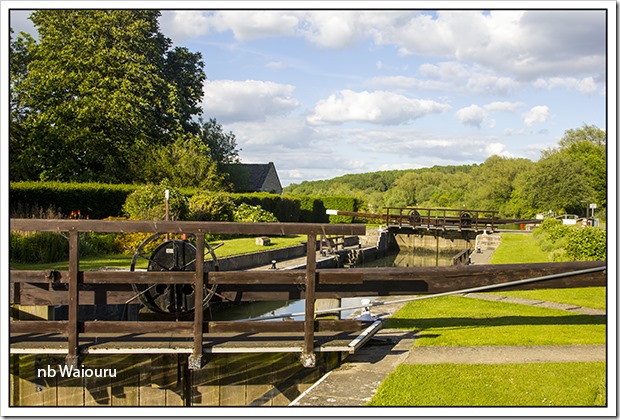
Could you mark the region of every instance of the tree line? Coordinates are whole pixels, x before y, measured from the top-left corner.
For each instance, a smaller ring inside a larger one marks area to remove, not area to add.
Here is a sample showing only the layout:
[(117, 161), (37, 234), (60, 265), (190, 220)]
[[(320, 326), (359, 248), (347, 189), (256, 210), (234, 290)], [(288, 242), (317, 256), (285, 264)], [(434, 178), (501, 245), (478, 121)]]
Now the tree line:
[(501, 217), (530, 218), (538, 213), (571, 214), (585, 215), (590, 203), (597, 203), (598, 213), (604, 215), (607, 195), (606, 132), (596, 126), (584, 124), (582, 127), (565, 131), (557, 146), (543, 151), (541, 158), (535, 162), (528, 159), (491, 156), (482, 164), (455, 166), (438, 166), (423, 169), (376, 172), (356, 175), (347, 175), (329, 180), (305, 182), (286, 187), (283, 193), (314, 195), (352, 195), (364, 200), (369, 211), (381, 212), (384, 207), (405, 207), (409, 206), (461, 208), (499, 211)]
[(201, 103), (205, 76), (202, 54), (177, 46), (160, 31), (158, 20), (160, 12), (156, 10), (36, 10), (29, 16), (38, 32), (38, 40), (26, 33), (15, 35), (12, 29), (9, 55), (10, 81), (10, 181), (34, 180), (121, 183), (157, 183), (164, 179), (179, 187), (198, 187), (221, 190), (227, 187), (222, 172), (223, 165), (239, 161), (234, 134), (225, 132), (214, 118), (202, 119)]

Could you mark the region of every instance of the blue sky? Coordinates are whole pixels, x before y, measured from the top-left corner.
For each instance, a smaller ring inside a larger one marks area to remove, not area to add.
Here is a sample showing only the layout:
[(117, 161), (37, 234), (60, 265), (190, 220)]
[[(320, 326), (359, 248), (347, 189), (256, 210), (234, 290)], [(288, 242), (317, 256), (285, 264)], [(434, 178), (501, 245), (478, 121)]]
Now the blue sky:
[[(606, 10), (590, 10), (605, 5), (615, 14), (615, 2), (546, 3), (547, 10), (527, 10), (523, 7), (540, 7), (541, 3), (485, 2), (486, 10), (443, 9), (407, 10), (414, 2), (356, 3), (356, 7), (394, 6), (401, 10), (345, 9), (350, 3), (340, 3), (339, 9), (263, 10), (162, 10), (161, 31), (177, 45), (202, 53), (208, 80), (204, 83), (203, 117), (213, 117), (236, 136), (241, 160), (247, 163), (274, 162), (283, 185), (310, 180), (332, 178), (343, 174), (446, 165), (481, 163), (494, 154), (538, 160), (542, 149), (554, 147), (565, 131), (588, 123), (606, 129), (607, 119)], [(32, 30), (23, 11), (11, 15), (12, 26), (18, 30)], [(205, 8), (208, 2), (166, 3), (162, 7)], [(310, 7), (334, 7), (332, 2), (313, 2)], [(566, 5), (580, 9), (548, 9)], [(271, 7), (282, 7), (285, 3), (266, 3)], [(156, 8), (160, 3), (143, 3)], [(477, 3), (462, 2), (470, 8)]]

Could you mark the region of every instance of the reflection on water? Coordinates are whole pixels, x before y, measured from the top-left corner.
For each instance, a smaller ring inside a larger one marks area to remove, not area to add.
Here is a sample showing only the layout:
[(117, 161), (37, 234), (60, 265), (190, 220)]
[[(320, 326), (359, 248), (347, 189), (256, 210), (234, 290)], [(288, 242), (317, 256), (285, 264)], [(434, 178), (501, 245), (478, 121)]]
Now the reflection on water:
[[(305, 300), (297, 300), (295, 301), (273, 301), (249, 303), (244, 303), (239, 305), (231, 306), (221, 310), (213, 312), (213, 319), (217, 321), (220, 320), (240, 320), (256, 318), (266, 316), (279, 316), (297, 313), (303, 313), (305, 309)], [(447, 266), (451, 264), (452, 256), (444, 254), (437, 255), (433, 253), (409, 250), (406, 250), (385, 256), (375, 260), (356, 265), (356, 267), (398, 267)], [(361, 300), (366, 299), (375, 300), (377, 297), (356, 297), (341, 299), (341, 307), (361, 306)], [(358, 310), (347, 310), (340, 313), (341, 319), (346, 319)], [(289, 317), (294, 320), (303, 320), (303, 315), (299, 315)], [(282, 319), (276, 319), (273, 321), (278, 321)]]
[(433, 252), (424, 252), (409, 250), (400, 250), (402, 251), (382, 257), (375, 260), (362, 263), (356, 266), (359, 267), (409, 267), (446, 266), (450, 265), (452, 261), (452, 255), (442, 254), (437, 255)]

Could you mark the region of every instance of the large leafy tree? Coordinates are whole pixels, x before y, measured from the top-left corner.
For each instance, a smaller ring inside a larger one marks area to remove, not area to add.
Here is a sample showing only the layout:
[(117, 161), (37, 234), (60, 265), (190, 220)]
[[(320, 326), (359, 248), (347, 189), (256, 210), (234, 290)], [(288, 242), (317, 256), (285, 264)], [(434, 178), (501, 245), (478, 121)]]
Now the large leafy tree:
[(594, 126), (584, 125), (583, 128), (567, 130), (556, 148), (549, 149), (543, 152), (541, 159), (537, 162), (534, 169), (519, 178), (519, 190), (517, 196), (523, 205), (535, 211), (562, 211), (578, 214), (584, 214), (588, 203), (596, 203), (601, 207), (606, 206), (606, 132)]
[(143, 179), (144, 157), (154, 148), (171, 144), (186, 132), (198, 133), (198, 127), (191, 119), (200, 112), (198, 105), (202, 95), (201, 85), (205, 77), (200, 53), (192, 53), (183, 48), (171, 49), (171, 41), (159, 31), (158, 19), (160, 12), (153, 10), (40, 10), (32, 13), (31, 18), (39, 33), (39, 42), (29, 41), (26, 46), (23, 36), (12, 42), (15, 60), (10, 63), (23, 72), (18, 77), (12, 78), (11, 89), (15, 104), (11, 122), (11, 166), (17, 168), (29, 167), (29, 171), (11, 171), (12, 179), (76, 180), (81, 181), (126, 182)]
[(225, 133), (222, 126), (213, 117), (208, 120), (204, 121), (200, 120), (199, 131), (199, 136), (203, 144), (207, 147), (209, 155), (214, 162), (225, 164), (239, 163), (239, 150), (237, 149), (236, 136), (231, 132)]

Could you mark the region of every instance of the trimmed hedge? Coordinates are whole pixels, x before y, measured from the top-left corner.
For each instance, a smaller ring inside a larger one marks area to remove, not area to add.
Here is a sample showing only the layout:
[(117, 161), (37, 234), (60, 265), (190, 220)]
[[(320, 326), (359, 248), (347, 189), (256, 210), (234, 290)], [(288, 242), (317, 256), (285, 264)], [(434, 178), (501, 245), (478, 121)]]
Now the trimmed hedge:
[(45, 210), (51, 207), (67, 218), (72, 211), (80, 210), (82, 215), (94, 219), (101, 219), (111, 216), (120, 216), (124, 213), (122, 209), (127, 197), (139, 187), (138, 185), (90, 183), (36, 182), (30, 181), (23, 182), (10, 182), (9, 203), (11, 213), (37, 208)]
[[(33, 182), (10, 182), (9, 203), (11, 215), (19, 214), (19, 217), (29, 217), (28, 212), (38, 207), (39, 211), (53, 210), (57, 217), (69, 217), (71, 212), (80, 210), (82, 217), (88, 217), (92, 219), (101, 219), (126, 216), (123, 209), (128, 196), (143, 186), (139, 185), (88, 183)], [(346, 211), (359, 211), (362, 203), (359, 199), (352, 197), (316, 197), (280, 195), (267, 193), (233, 193), (211, 192), (192, 189), (180, 189), (179, 192), (187, 197), (192, 205), (191, 212), (213, 210), (206, 208), (211, 194), (219, 197), (220, 205), (226, 207), (228, 200), (234, 207), (244, 203), (253, 206), (258, 206), (274, 215), (280, 222), (329, 223), (353, 223), (355, 218), (348, 216), (328, 216), (325, 209), (334, 209)], [(195, 220), (215, 220), (213, 215), (203, 215)], [(224, 210), (231, 215), (233, 209)], [(214, 217), (219, 220), (219, 215)]]
[[(331, 197), (325, 197), (321, 198), (326, 209), (339, 210), (343, 211), (356, 212), (360, 209), (361, 203), (358, 199), (354, 197), (342, 196), (335, 196)], [(356, 219), (352, 216), (341, 216), (329, 215), (329, 223), (353, 223)]]
[(300, 204), (300, 200), (295, 198), (285, 197), (277, 194), (263, 193), (231, 193), (230, 196), (236, 206), (243, 204), (247, 204), (251, 206), (259, 206), (263, 209), (271, 213), (281, 222), (295, 222), (299, 221), (301, 211)]
[(321, 198), (306, 196), (295, 196), (293, 197), (300, 200), (301, 208), (299, 222), (308, 223), (329, 223), (329, 217), (326, 213), (326, 208)]

